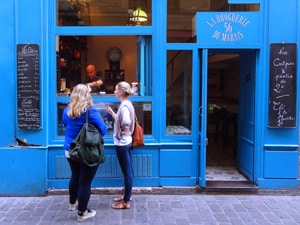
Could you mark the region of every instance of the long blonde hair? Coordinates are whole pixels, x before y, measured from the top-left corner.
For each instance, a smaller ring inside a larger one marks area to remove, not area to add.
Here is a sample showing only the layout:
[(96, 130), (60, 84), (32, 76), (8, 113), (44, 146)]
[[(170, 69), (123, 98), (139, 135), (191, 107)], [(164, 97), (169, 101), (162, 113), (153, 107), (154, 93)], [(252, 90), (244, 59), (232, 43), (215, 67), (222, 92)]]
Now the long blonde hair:
[(80, 117), (81, 114), (87, 110), (89, 106), (93, 105), (93, 103), (92, 98), (90, 93), (91, 89), (88, 85), (83, 84), (79, 84), (75, 86), (71, 94), (69, 105), (68, 103), (69, 108), (67, 113), (70, 118), (73, 118)]

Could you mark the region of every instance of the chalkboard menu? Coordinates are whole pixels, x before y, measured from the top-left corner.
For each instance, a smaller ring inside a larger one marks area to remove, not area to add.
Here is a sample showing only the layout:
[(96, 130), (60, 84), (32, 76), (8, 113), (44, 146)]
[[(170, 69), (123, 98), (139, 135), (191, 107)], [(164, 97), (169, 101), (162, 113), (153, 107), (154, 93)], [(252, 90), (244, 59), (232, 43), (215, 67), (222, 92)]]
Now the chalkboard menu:
[(269, 127), (276, 128), (291, 128), (296, 126), (296, 60), (296, 44), (292, 43), (293, 44), (271, 44), (270, 49), (270, 82), (269, 105)]
[(40, 66), (39, 49), (39, 45), (35, 44), (18, 44), (17, 47), (17, 105), (18, 125), (18, 129), (31, 130), (35, 130), (40, 129)]

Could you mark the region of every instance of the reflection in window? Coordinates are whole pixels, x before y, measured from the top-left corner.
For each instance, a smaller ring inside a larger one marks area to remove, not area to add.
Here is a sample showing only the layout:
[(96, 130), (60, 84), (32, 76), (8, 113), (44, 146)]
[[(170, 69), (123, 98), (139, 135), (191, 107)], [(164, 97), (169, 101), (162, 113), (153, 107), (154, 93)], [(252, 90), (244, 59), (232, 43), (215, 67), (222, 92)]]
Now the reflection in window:
[[(139, 121), (139, 122), (144, 129), (144, 134), (151, 134), (152, 132), (152, 108), (151, 103), (145, 102), (133, 102), (134, 108), (135, 108), (135, 112)], [(94, 102), (94, 105), (100, 113), (105, 123), (107, 128), (107, 132), (105, 136), (111, 136), (113, 135), (113, 131), (114, 121), (111, 115), (108, 114), (106, 110), (106, 106), (110, 106), (116, 113), (120, 104), (119, 102), (114, 103), (110, 103)], [(58, 114), (57, 112), (58, 118), (57, 117), (58, 124), (57, 131), (59, 136), (64, 136), (65, 134), (65, 128), (62, 119), (63, 110), (67, 107), (67, 103), (58, 103)]]
[(151, 14), (152, 0), (111, 0), (107, 1), (97, 0), (57, 0), (57, 6), (58, 17), (57, 25), (60, 26), (112, 26), (151, 25)]
[(192, 105), (191, 107), (192, 99), (192, 51), (168, 51), (167, 56), (167, 102), (166, 117), (167, 130), (166, 128), (167, 135), (186, 135), (191, 134), (191, 113)]

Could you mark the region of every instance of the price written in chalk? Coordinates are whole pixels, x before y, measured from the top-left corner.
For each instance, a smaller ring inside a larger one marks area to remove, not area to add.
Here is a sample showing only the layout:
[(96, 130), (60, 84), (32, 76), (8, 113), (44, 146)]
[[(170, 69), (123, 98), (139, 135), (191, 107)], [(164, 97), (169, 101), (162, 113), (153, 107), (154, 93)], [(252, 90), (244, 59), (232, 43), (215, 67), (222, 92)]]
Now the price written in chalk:
[(40, 66), (39, 49), (39, 45), (35, 44), (17, 44), (17, 85), (18, 113), (18, 128), (25, 130), (35, 130), (40, 129)]
[(296, 123), (296, 109), (295, 111), (296, 103), (296, 44), (272, 44), (270, 54), (270, 82), (269, 105), (269, 127), (278, 128), (282, 128), (295, 127)]

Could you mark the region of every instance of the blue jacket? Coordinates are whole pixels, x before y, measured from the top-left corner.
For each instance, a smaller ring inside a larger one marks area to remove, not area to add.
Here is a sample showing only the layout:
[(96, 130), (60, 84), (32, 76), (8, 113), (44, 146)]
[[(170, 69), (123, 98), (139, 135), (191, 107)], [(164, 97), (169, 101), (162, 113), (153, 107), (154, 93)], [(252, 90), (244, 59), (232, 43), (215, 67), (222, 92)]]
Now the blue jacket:
[[(83, 113), (80, 117), (73, 119), (71, 118), (67, 115), (68, 107), (66, 107), (63, 112), (62, 119), (63, 122), (65, 127), (65, 135), (64, 148), (65, 150), (69, 150), (70, 144), (76, 137), (80, 131), (82, 127), (82, 126), (85, 122), (86, 116), (86, 112)], [(98, 129), (103, 137), (106, 133), (106, 125), (103, 120), (99, 111), (93, 106), (92, 105), (89, 109), (89, 111), (88, 122), (98, 128)]]

